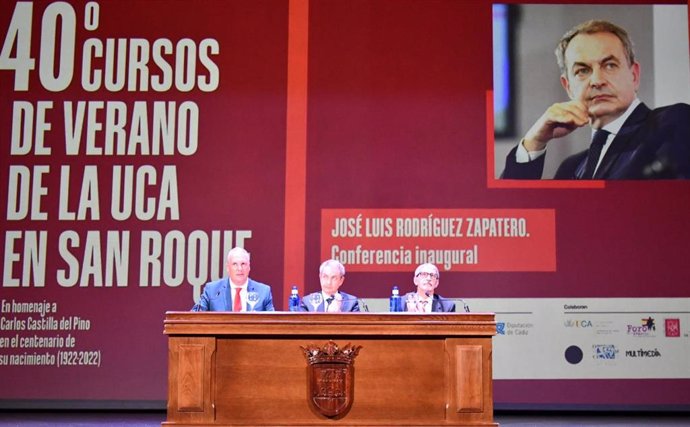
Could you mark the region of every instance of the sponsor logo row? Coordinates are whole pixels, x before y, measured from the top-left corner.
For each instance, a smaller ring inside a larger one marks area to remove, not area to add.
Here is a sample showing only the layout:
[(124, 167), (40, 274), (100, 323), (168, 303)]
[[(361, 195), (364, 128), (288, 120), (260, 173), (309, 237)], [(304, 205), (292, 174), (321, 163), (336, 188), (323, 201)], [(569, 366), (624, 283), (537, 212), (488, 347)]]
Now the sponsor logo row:
[[(591, 346), (591, 358), (598, 361), (611, 361), (623, 358), (645, 359), (652, 358), (658, 358), (662, 357), (661, 351), (657, 348), (650, 348), (628, 349), (621, 351), (618, 346), (611, 344), (595, 344)], [(576, 345), (572, 345), (566, 348), (564, 356), (567, 362), (571, 364), (579, 364), (585, 357), (585, 353), (581, 347)]]
[[(667, 318), (663, 319), (663, 330), (657, 331), (657, 320), (649, 315), (648, 317), (640, 319), (639, 323), (631, 323), (625, 324), (622, 328), (610, 320), (570, 319), (564, 320), (564, 328), (575, 328), (592, 330), (598, 335), (609, 335), (622, 333), (621, 328), (626, 335), (636, 337), (655, 337), (662, 334), (667, 337), (672, 338), (681, 337), (681, 324), (679, 318)], [(535, 324), (528, 322), (505, 322), (501, 321), (497, 323), (497, 335), (512, 336), (528, 336)]]
[[(638, 323), (629, 323), (624, 326), (624, 333), (630, 336), (639, 337), (654, 337), (662, 334), (667, 337), (674, 338), (681, 336), (681, 327), (679, 318), (665, 318), (663, 322), (663, 329), (657, 332), (657, 322), (655, 318), (648, 316), (645, 318), (641, 318)], [(591, 329), (600, 335), (617, 333), (621, 332), (619, 327), (616, 326), (613, 321), (607, 320), (571, 319), (564, 320), (564, 328), (576, 328)]]

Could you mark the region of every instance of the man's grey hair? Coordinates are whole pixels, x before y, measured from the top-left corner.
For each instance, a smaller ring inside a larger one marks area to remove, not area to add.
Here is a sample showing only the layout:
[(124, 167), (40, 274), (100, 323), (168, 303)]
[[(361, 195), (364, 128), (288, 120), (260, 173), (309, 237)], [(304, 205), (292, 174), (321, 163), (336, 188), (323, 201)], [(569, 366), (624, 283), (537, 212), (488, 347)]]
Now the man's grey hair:
[(568, 77), (565, 61), (565, 52), (571, 40), (576, 36), (580, 34), (610, 33), (618, 37), (624, 47), (629, 67), (635, 62), (635, 57), (633, 43), (628, 34), (624, 29), (608, 21), (602, 20), (589, 20), (574, 27), (564, 34), (556, 47), (555, 52), (560, 70), (562, 75)]
[(241, 247), (233, 247), (228, 253), (226, 260), (229, 260), (231, 256), (242, 256), (246, 257), (248, 262), (250, 262), (250, 253), (243, 248)]
[(329, 259), (329, 260), (324, 261), (321, 265), (319, 269), (319, 275), (323, 274), (324, 269), (330, 265), (336, 266), (339, 272), (341, 277), (345, 277), (345, 268), (343, 264), (337, 260), (333, 259)]

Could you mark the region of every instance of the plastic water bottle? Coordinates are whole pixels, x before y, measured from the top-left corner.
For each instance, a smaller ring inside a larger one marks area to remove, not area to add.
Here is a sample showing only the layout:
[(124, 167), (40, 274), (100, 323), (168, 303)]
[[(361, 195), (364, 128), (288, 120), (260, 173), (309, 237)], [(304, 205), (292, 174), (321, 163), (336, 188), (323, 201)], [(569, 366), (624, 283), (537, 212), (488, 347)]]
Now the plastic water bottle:
[(293, 285), (289, 299), (289, 311), (293, 311), (297, 312), (300, 311), (300, 299), (298, 291), (297, 285)]
[(401, 299), (399, 292), (398, 286), (393, 286), (392, 290), (392, 294), (389, 301), (390, 302), (389, 307), (389, 311), (392, 312), (403, 312), (402, 308)]

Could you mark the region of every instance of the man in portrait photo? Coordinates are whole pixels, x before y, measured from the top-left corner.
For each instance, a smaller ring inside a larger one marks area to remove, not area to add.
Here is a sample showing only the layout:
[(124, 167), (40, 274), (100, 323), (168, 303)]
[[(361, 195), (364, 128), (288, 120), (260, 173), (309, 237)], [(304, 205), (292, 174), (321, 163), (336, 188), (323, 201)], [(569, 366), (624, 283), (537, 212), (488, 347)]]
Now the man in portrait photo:
[[(548, 100), (536, 91), (520, 102), (537, 103), (544, 99), (541, 112), (533, 117), (524, 119), (528, 124), (525, 131), (519, 126), (510, 150), (504, 157), (505, 162), (500, 177), (504, 179), (539, 179), (551, 177), (564, 180), (591, 179), (690, 179), (690, 105), (681, 101), (690, 88), (690, 80), (681, 78), (679, 83), (649, 79), (643, 82), (644, 62), (636, 53), (637, 46), (625, 27), (614, 22), (617, 13), (607, 12), (612, 18), (594, 18), (579, 22), (566, 31), (555, 45), (555, 61), (558, 65), (561, 95)], [(676, 75), (687, 73), (688, 63), (687, 40), (687, 12), (683, 28), (679, 30), (686, 52), (665, 67), (676, 69)], [(672, 85), (671, 97), (652, 96), (647, 101), (641, 94), (644, 83), (650, 85), (658, 95)], [(642, 6), (638, 17), (629, 15), (625, 22), (644, 21), (655, 6)], [(646, 40), (658, 25), (635, 25), (636, 33)], [(544, 81), (550, 79), (548, 70), (534, 70)], [(662, 59), (655, 58), (655, 64), (654, 71), (664, 67)], [(529, 56), (517, 55), (519, 59), (530, 64)], [(577, 139), (584, 140), (584, 147), (575, 143)], [(659, 108), (646, 102), (663, 103)], [(652, 39), (656, 43), (659, 38), (654, 33)], [(590, 9), (588, 15), (597, 16)], [(546, 165), (553, 158), (554, 165)], [(621, 7), (610, 6), (615, 11)]]

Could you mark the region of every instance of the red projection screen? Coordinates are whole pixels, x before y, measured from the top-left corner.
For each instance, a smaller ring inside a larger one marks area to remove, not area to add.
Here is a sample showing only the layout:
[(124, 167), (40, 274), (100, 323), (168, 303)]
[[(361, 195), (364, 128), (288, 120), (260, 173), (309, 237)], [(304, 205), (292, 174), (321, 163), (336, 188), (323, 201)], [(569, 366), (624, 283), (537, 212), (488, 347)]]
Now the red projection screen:
[[(0, 9), (0, 198), (2, 205), (2, 281), (0, 305), (0, 408), (164, 408), (166, 399), (167, 343), (162, 331), (165, 311), (190, 309), (206, 283), (224, 275), (224, 253), (238, 245), (252, 253), (252, 278), (271, 285), (277, 310), (286, 310), (290, 286), (297, 285), (302, 295), (319, 289), (318, 267), (324, 259), (339, 258), (348, 269), (344, 289), (366, 301), (372, 310), (385, 310), (392, 285), (411, 292), (415, 265), (432, 261), (441, 270), (440, 294), (467, 302), (473, 311), (496, 312), (498, 333), (494, 340), (495, 408), (619, 408), (690, 409), (690, 267), (686, 260), (690, 182), (684, 179), (566, 181), (551, 179), (561, 159), (586, 147), (587, 129), (580, 129), (548, 153), (543, 180), (500, 179), (506, 156), (550, 103), (566, 101), (553, 51), (560, 36), (575, 24), (593, 18), (610, 20), (629, 29), (642, 70), (638, 98), (650, 107), (689, 102), (687, 3), (656, 5), (636, 2), (498, 5), (485, 1), (434, 0), (104, 0), (96, 1), (5, 1)], [(682, 24), (661, 25), (670, 17)]]

